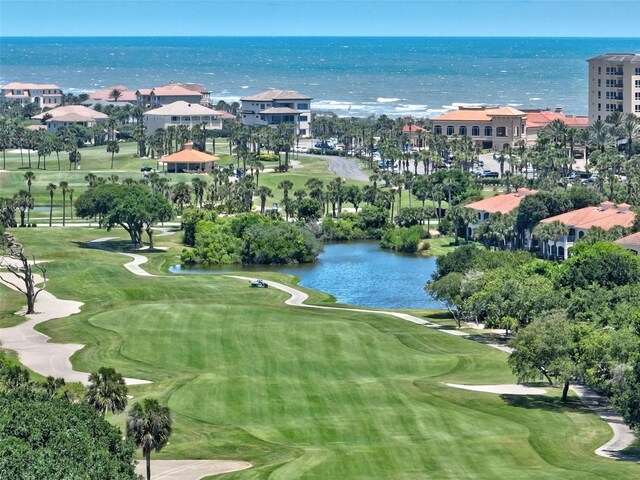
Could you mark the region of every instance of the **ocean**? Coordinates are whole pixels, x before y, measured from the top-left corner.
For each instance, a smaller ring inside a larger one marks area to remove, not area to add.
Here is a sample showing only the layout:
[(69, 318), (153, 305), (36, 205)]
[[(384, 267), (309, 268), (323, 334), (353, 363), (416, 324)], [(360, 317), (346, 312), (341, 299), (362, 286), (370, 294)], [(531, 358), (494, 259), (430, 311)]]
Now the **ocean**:
[(568, 114), (587, 115), (587, 59), (600, 53), (613, 52), (640, 52), (640, 38), (617, 39), (607, 38), (546, 38), (370, 37), (55, 37), (0, 37), (0, 85), (14, 81), (57, 84), (66, 92), (88, 92), (119, 84), (132, 88), (149, 88), (171, 82), (197, 82), (210, 89), (213, 101), (222, 100), (229, 102), (271, 88), (294, 89), (313, 96), (313, 110), (329, 110), (344, 116), (391, 115), (433, 116), (464, 104), (498, 104), (524, 108), (553, 108), (560, 104)]

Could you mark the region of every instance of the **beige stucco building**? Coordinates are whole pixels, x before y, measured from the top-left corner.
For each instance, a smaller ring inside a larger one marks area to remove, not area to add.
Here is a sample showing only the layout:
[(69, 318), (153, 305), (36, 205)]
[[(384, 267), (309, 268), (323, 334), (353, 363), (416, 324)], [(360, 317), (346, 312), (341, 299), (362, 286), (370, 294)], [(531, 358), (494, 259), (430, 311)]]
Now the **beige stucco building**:
[(448, 137), (460, 137), (467, 136), (483, 148), (491, 148), (502, 149), (512, 147), (519, 141), (526, 139), (526, 113), (511, 107), (461, 107), (457, 110), (451, 111), (432, 119), (433, 130), (436, 135), (444, 135)]
[(589, 101), (589, 120), (592, 125), (597, 119), (605, 120), (607, 116), (614, 112), (633, 113), (640, 117), (640, 54), (626, 54), (608, 53), (588, 59)]
[(24, 106), (35, 102), (41, 109), (59, 107), (63, 102), (63, 92), (56, 84), (33, 84), (17, 82), (12, 82), (1, 87), (2, 98), (7, 101), (19, 103)]
[(205, 107), (197, 103), (190, 103), (183, 101), (177, 101), (167, 105), (156, 109), (150, 110), (144, 113), (144, 123), (149, 134), (161, 128), (166, 128), (170, 126), (186, 125), (190, 128), (196, 125), (204, 124), (206, 129), (211, 130), (218, 130), (222, 129), (225, 113)]
[(311, 97), (292, 90), (280, 90), (274, 89), (254, 95), (241, 98), (241, 117), (243, 125), (274, 126), (284, 123), (290, 123), (294, 125), (296, 134), (308, 138), (311, 134)]

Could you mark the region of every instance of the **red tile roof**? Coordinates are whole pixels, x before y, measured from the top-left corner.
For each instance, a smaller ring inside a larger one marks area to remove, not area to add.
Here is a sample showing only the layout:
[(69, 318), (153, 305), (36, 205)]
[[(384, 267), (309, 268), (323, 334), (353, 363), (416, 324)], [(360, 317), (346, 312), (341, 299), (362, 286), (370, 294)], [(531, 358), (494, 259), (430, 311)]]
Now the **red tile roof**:
[(541, 111), (527, 111), (526, 124), (527, 128), (541, 128), (556, 120), (561, 120), (569, 127), (587, 127), (589, 122), (588, 117), (565, 116), (563, 113), (557, 112), (553, 112), (549, 110), (545, 110)]
[(219, 160), (219, 157), (203, 152), (187, 148), (185, 149), (162, 158), (161, 161), (167, 163), (194, 163), (211, 162)]
[(492, 108), (484, 107), (461, 107), (457, 110), (445, 113), (431, 120), (439, 122), (444, 121), (491, 121), (493, 116), (514, 116), (523, 117), (527, 114), (511, 107), (496, 107)]
[(14, 90), (12, 89), (35, 90), (46, 90), (55, 89), (60, 90), (60, 87), (54, 84), (36, 84), (16, 82), (12, 82), (1, 87), (4, 90), (9, 89)]
[(89, 94), (89, 99), (96, 100), (104, 100), (109, 101), (114, 100), (108, 95), (114, 90), (118, 90), (122, 93), (128, 91), (128, 87), (121, 85), (113, 86)]
[(490, 213), (498, 213), (506, 214), (518, 207), (523, 198), (526, 196), (538, 193), (538, 190), (530, 190), (525, 188), (521, 188), (515, 193), (499, 195), (478, 201), (465, 205), (466, 208), (478, 211), (484, 211)]
[(152, 91), (155, 96), (203, 96), (200, 92), (188, 89), (179, 85), (174, 84), (171, 84), (160, 87), (155, 87)]
[(640, 231), (635, 233), (627, 236), (614, 241), (614, 243), (615, 243), (623, 245), (633, 245), (640, 244)]
[(417, 132), (426, 131), (426, 129), (417, 125), (404, 125), (402, 129), (403, 134), (404, 133), (412, 133)]
[(45, 116), (55, 118), (62, 117), (70, 114), (90, 118), (94, 120), (109, 118), (108, 115), (80, 105), (72, 105), (68, 106), (61, 106), (39, 114), (32, 117), (34, 119), (41, 120), (45, 118)]
[(625, 208), (615, 208), (611, 202), (604, 202), (599, 206), (591, 206), (569, 212), (542, 220), (541, 223), (549, 223), (557, 220), (570, 227), (585, 229), (589, 229), (593, 227), (597, 227), (608, 230), (616, 226), (621, 226), (627, 228), (633, 225), (635, 218), (635, 213)]

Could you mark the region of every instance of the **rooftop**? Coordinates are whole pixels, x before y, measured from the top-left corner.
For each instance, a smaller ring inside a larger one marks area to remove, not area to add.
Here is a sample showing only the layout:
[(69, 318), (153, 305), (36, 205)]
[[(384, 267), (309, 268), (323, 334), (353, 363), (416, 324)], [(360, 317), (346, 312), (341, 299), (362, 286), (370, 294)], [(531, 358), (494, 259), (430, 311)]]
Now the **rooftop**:
[(458, 107), (460, 109), (445, 113), (432, 119), (434, 121), (491, 121), (493, 116), (508, 116), (525, 117), (526, 113), (511, 107)]
[(537, 128), (546, 126), (556, 120), (560, 120), (567, 126), (576, 128), (583, 127), (587, 127), (589, 123), (588, 117), (568, 116), (561, 112), (556, 112), (549, 110), (533, 110), (529, 111), (526, 111), (526, 124), (527, 128)]
[(162, 158), (161, 161), (167, 163), (194, 163), (211, 162), (219, 160), (219, 157), (203, 152), (189, 148), (184, 148), (186, 149), (174, 153), (169, 155)]
[(89, 94), (89, 99), (96, 100), (107, 100), (107, 101), (111, 98), (110, 95), (113, 90), (118, 90), (122, 93), (128, 91), (128, 87), (121, 85), (114, 86), (108, 87), (107, 88), (93, 92), (94, 93)]
[(538, 191), (524, 188), (520, 188), (517, 192), (495, 196), (465, 205), (466, 208), (478, 211), (484, 211), (490, 213), (498, 213), (506, 214), (517, 208), (524, 197), (538, 193)]
[(640, 244), (640, 232), (636, 232), (636, 233), (629, 235), (614, 241), (614, 243), (620, 244), (623, 245), (636, 245)]
[(196, 103), (189, 103), (185, 101), (177, 101), (170, 104), (145, 112), (144, 115), (155, 115), (166, 116), (171, 115), (178, 116), (182, 115), (211, 116), (223, 116), (223, 112), (205, 107)]
[(640, 54), (626, 53), (607, 53), (588, 59), (587, 62), (597, 61), (601, 62), (624, 63), (640, 63)]
[(291, 90), (286, 90), (272, 89), (267, 91), (250, 96), (244, 97), (241, 98), (241, 101), (265, 101), (288, 100), (311, 100), (312, 98), (299, 92)]
[(426, 131), (426, 129), (417, 125), (404, 125), (402, 129), (403, 134), (404, 133), (410, 133), (417, 132)]
[(569, 227), (584, 229), (589, 229), (593, 227), (597, 227), (608, 230), (616, 226), (621, 226), (627, 228), (633, 225), (635, 218), (635, 213), (629, 210), (629, 205), (625, 204), (619, 204), (616, 208), (612, 202), (603, 202), (598, 206), (591, 206), (569, 212), (542, 220), (542, 223), (549, 223), (557, 220)]
[(12, 82), (7, 84), (2, 87), (3, 90), (8, 89), (39, 90), (46, 90), (55, 89), (60, 90), (60, 87), (54, 84), (36, 84), (16, 82)]
[(45, 117), (59, 118), (71, 114), (95, 120), (107, 119), (108, 115), (102, 113), (81, 105), (71, 105), (69, 106), (61, 106), (39, 114), (32, 117), (33, 119), (40, 120), (44, 119)]
[(167, 85), (153, 88), (152, 93), (156, 96), (202, 96), (202, 93), (194, 90), (189, 89), (177, 84), (169, 84)]
[(68, 123), (87, 122), (92, 122), (96, 119), (92, 116), (88, 116), (75, 113), (68, 113), (64, 115), (59, 115), (55, 117), (46, 120), (47, 123), (52, 122), (64, 122)]

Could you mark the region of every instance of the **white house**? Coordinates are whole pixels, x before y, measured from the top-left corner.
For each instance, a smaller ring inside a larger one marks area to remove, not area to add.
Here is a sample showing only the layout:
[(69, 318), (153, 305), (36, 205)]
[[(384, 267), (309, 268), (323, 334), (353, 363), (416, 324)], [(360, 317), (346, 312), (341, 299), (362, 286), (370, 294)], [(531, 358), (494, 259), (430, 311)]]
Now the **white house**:
[(254, 95), (241, 98), (241, 117), (244, 125), (272, 126), (284, 123), (294, 123), (296, 134), (309, 138), (311, 134), (311, 98), (296, 91), (273, 89)]
[(205, 128), (211, 130), (221, 130), (223, 125), (224, 112), (222, 112), (205, 107), (197, 103), (190, 103), (183, 101), (178, 101), (149, 111), (144, 113), (144, 123), (149, 134), (161, 128), (166, 128), (170, 126), (186, 125), (190, 128), (196, 125), (205, 124)]
[(89, 128), (97, 123), (106, 121), (109, 117), (105, 114), (84, 106), (78, 105), (73, 105), (69, 106), (63, 106), (44, 112), (32, 117), (33, 119), (42, 121), (46, 123), (47, 129), (50, 133), (54, 133), (60, 126), (65, 125), (77, 124)]
[(17, 82), (13, 82), (1, 87), (2, 97), (5, 100), (11, 102), (18, 102), (22, 106), (36, 102), (41, 109), (48, 108), (54, 108), (62, 105), (63, 97), (62, 90), (57, 85), (51, 84), (32, 84)]

